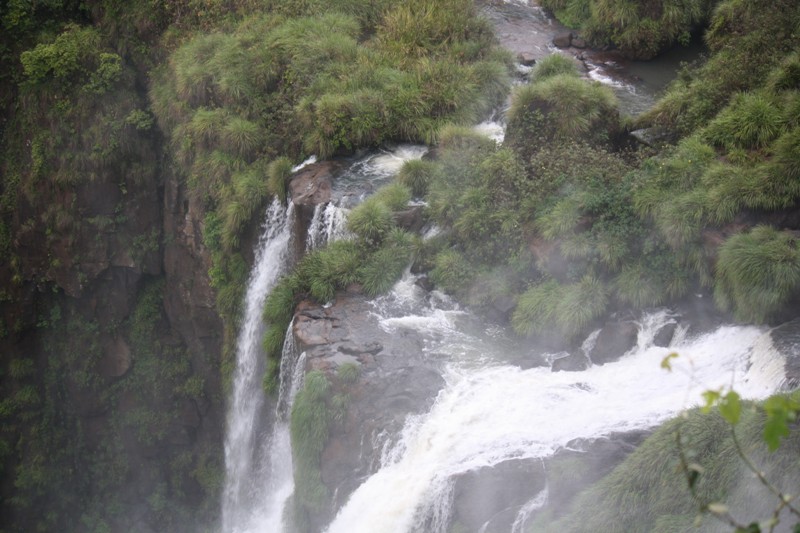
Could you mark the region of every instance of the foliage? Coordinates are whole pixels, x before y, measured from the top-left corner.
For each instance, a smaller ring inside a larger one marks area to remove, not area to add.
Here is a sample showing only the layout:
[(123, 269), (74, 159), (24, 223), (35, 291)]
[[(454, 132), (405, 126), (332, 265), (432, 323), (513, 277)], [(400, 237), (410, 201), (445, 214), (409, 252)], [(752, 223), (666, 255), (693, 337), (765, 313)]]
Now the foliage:
[(537, 62), (532, 74), (533, 79), (538, 82), (553, 77), (564, 74), (577, 77), (579, 75), (577, 65), (573, 60), (562, 54), (555, 53), (547, 56)]
[(782, 309), (791, 298), (797, 295), (800, 288), (800, 254), (798, 250), (796, 237), (789, 233), (779, 231), (767, 226), (757, 226), (749, 232), (736, 235), (729, 239), (720, 247), (716, 270), (715, 300), (721, 308), (732, 311), (741, 320), (760, 323), (765, 321)]
[(414, 197), (423, 197), (426, 193), (430, 182), (432, 181), (435, 164), (431, 161), (421, 160), (410, 160), (404, 163), (396, 177), (397, 181), (409, 189)]
[(526, 161), (545, 144), (569, 141), (580, 141), (599, 146), (611, 144), (621, 130), (616, 100), (611, 90), (596, 82), (588, 82), (568, 73), (547, 77), (516, 89), (507, 117), (508, 127), (505, 142)]
[(319, 463), (321, 453), (327, 441), (330, 422), (330, 412), (329, 399), (330, 383), (322, 372), (313, 371), (306, 374), (303, 387), (298, 393), (292, 406), (290, 426), (295, 485), (294, 503), (302, 514), (321, 510), (329, 498), (326, 487), (322, 482)]
[(608, 44), (614, 44), (626, 56), (637, 59), (649, 59), (676, 43), (688, 44), (690, 33), (698, 26), (706, 22), (714, 2), (706, 0), (661, 0), (649, 2), (635, 2), (628, 0), (542, 0), (542, 6), (553, 11), (558, 19), (569, 27), (580, 28), (591, 44), (598, 47)]

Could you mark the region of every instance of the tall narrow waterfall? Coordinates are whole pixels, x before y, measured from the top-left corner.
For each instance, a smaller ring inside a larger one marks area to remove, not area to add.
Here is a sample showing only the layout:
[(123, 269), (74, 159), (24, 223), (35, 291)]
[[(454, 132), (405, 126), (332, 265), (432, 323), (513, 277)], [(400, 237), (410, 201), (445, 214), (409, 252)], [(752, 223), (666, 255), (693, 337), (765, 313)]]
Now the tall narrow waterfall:
[(264, 519), (266, 495), (270, 492), (270, 434), (265, 422), (268, 418), (262, 385), (265, 357), (261, 349), (262, 325), (261, 314), (267, 296), (287, 266), (293, 218), (293, 203), (286, 209), (276, 199), (268, 209), (263, 231), (256, 254), (254, 267), (249, 280), (244, 303), (243, 318), (236, 349), (236, 367), (233, 378), (225, 444), (225, 458), (226, 474), (222, 508), (223, 533), (263, 532), (259, 525)]
[(306, 246), (307, 250), (311, 250), (319, 248), (329, 243), (344, 238), (347, 232), (346, 227), (346, 210), (337, 206), (332, 202), (325, 204), (318, 204), (315, 209), (311, 222), (309, 225), (306, 241)]

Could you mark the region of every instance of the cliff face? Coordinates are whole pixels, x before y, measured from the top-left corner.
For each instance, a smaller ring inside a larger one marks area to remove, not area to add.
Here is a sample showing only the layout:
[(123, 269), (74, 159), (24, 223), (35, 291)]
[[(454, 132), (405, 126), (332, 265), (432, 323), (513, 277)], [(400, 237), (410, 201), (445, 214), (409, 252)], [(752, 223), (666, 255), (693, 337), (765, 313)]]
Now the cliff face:
[[(163, 171), (158, 131), (131, 132), (132, 147), (116, 148), (110, 159), (119, 164), (95, 166), (94, 176), (72, 188), (31, 178), (32, 189), (20, 188), (11, 217), (6, 218), (10, 240), (0, 272), (2, 330), (0, 334), (0, 388), (2, 392), (0, 444), (2, 472), (0, 528), (9, 531), (65, 530), (162, 531), (195, 531), (214, 520), (222, 468), (221, 446), (224, 416), (220, 371), (222, 323), (216, 312), (208, 275), (210, 259), (202, 243), (200, 227), (203, 215), (175, 175)], [(18, 151), (22, 166), (30, 161), (32, 150)], [(10, 197), (11, 179), (3, 179), (4, 201)], [(99, 121), (110, 106), (99, 105), (93, 118)]]

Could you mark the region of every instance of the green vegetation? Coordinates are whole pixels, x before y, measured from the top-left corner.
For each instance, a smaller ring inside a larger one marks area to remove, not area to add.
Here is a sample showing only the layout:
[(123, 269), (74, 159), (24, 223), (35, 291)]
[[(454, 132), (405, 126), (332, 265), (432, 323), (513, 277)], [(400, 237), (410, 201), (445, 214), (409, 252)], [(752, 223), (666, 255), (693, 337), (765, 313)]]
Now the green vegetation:
[[(773, 513), (774, 497), (754, 476), (749, 475), (737, 450), (739, 446), (776, 486), (785, 493), (797, 493), (797, 480), (793, 479), (799, 447), (796, 431), (784, 440), (777, 452), (770, 452), (763, 438), (765, 423), (764, 411), (743, 403), (735, 432), (735, 442), (729, 421), (718, 414), (706, 414), (696, 409), (663, 425), (608, 476), (572, 500), (567, 513), (551, 522), (552, 517), (539, 517), (528, 531), (561, 531), (566, 532), (601, 531), (618, 532), (659, 531), (665, 532), (694, 531), (696, 518), (704, 531), (724, 532), (732, 530), (728, 524), (709, 515), (697, 515), (703, 507), (722, 501), (739, 521), (767, 518)], [(685, 473), (674, 467), (680, 460), (681, 453), (702, 472), (693, 484), (694, 494), (689, 490)]]
[(552, 11), (561, 22), (570, 27), (578, 29), (593, 46), (613, 45), (628, 57), (638, 59), (649, 59), (677, 43), (685, 45), (689, 43), (692, 32), (708, 21), (711, 10), (717, 2), (713, 0), (656, 0), (645, 2), (626, 0), (543, 0), (540, 5)]

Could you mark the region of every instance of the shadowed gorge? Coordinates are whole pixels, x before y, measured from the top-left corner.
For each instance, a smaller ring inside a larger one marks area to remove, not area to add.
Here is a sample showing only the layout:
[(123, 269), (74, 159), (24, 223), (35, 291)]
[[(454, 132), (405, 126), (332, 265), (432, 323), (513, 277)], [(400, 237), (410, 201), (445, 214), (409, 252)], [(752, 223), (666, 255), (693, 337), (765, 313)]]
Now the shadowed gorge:
[[(0, 415), (0, 532), (447, 533), (793, 531), (799, 521), (797, 447), (800, 273), (800, 8), (795, 1), (617, 0), (312, 0), (9, 1), (0, 6)], [(692, 44), (696, 55), (658, 95), (630, 61), (648, 60), (661, 79), (670, 75), (659, 54)]]

